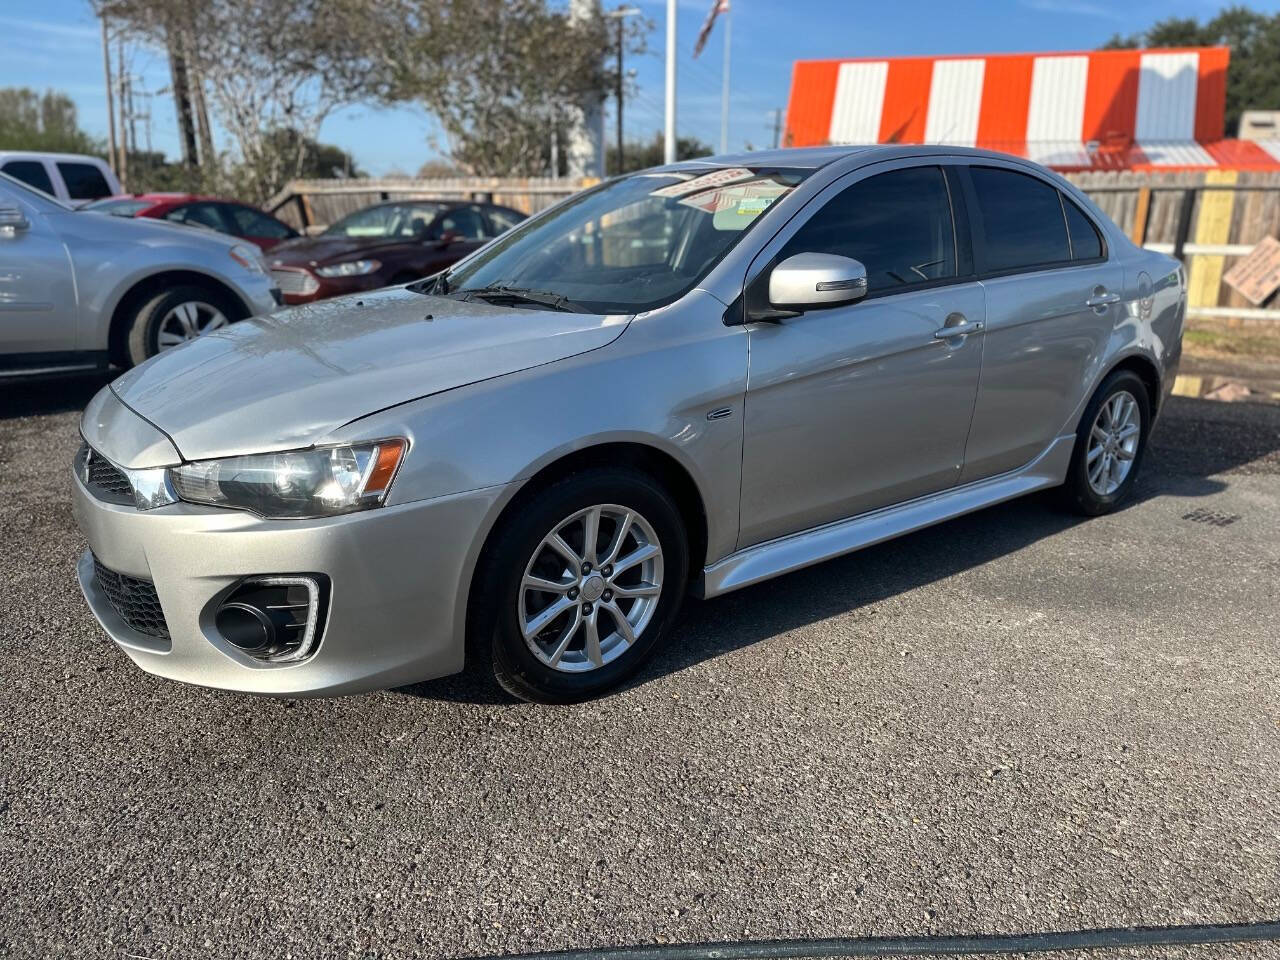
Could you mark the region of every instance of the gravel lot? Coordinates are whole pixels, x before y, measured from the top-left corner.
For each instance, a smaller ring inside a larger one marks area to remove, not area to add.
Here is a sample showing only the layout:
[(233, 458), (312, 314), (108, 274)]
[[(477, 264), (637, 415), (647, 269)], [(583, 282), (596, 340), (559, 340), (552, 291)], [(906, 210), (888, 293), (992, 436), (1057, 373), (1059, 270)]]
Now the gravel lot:
[[(74, 586), (74, 560), (83, 546), (67, 501), (78, 414), (100, 379), (0, 390), (0, 845), (0, 955), (18, 957), (429, 957), (623, 943), (804, 936), (1001, 932), (1278, 919), (1280, 906), (1280, 408), (1174, 399), (1158, 430), (1136, 503), (1117, 515), (1086, 522), (1058, 513), (1043, 496), (1003, 506), (728, 597), (687, 605), (673, 645), (634, 687), (601, 702), (563, 709), (511, 704), (469, 677), (333, 701), (275, 701), (184, 686), (143, 675), (98, 630)], [(1277, 956), (1280, 945), (1141, 953), (1161, 957)]]

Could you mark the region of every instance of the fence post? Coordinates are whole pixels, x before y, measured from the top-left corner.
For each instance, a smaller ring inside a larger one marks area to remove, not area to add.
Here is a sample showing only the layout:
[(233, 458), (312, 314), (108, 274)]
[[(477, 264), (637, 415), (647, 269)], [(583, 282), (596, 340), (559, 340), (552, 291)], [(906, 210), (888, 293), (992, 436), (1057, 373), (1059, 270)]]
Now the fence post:
[(1148, 230), (1150, 217), (1150, 210), (1151, 190), (1149, 186), (1141, 186), (1138, 193), (1133, 225), (1131, 231), (1131, 239), (1136, 246), (1140, 247), (1144, 245)]
[(1191, 222), (1198, 190), (1195, 186), (1188, 186), (1183, 192), (1174, 246), (1173, 257), (1179, 261), (1183, 260), (1184, 250), (1190, 231)]

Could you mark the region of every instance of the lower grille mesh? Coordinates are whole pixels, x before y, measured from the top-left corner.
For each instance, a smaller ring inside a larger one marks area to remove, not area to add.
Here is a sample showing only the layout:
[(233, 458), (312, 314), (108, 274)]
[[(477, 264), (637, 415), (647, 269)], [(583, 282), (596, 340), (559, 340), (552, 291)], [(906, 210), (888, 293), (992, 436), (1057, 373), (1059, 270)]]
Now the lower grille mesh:
[(127, 576), (106, 568), (94, 555), (94, 581), (106, 597), (113, 610), (131, 629), (146, 635), (166, 640), (170, 639), (170, 633), (152, 581)]

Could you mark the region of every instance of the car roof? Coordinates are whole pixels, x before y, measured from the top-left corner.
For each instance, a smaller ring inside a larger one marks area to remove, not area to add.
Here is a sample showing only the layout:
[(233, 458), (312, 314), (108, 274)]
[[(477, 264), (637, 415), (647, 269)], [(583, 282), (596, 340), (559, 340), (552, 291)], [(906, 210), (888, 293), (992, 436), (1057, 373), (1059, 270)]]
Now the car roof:
[(0, 150), (0, 159), (21, 158), (35, 158), (59, 160), (71, 160), (101, 164), (106, 164), (102, 158), (90, 155), (70, 153), (39, 151), (33, 150)]
[(774, 149), (703, 157), (656, 168), (658, 170), (688, 170), (711, 167), (741, 166), (746, 167), (774, 167), (806, 169), (817, 169), (837, 161), (858, 157), (866, 164), (899, 157), (938, 156), (967, 156), (976, 159), (994, 159), (1018, 161), (1030, 167), (1038, 166), (1024, 158), (988, 150), (941, 144), (868, 144)]

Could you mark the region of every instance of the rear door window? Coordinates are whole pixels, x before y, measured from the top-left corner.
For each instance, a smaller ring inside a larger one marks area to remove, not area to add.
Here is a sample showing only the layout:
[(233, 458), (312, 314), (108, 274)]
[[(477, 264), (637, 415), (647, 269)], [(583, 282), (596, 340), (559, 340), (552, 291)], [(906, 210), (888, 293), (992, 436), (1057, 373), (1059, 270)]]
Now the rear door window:
[(15, 160), (5, 163), (0, 169), (5, 173), (26, 184), (51, 196), (56, 196), (54, 188), (45, 166), (42, 162), (34, 160)]
[(891, 171), (865, 179), (845, 189), (814, 214), (787, 243), (778, 259), (809, 251), (847, 256), (863, 263), (867, 271), (869, 293), (890, 292), (957, 276), (953, 221), (947, 185), (940, 167), (922, 166)]
[(1077, 261), (1099, 259), (1103, 254), (1102, 242), (1097, 230), (1093, 224), (1073, 201), (1063, 194), (1062, 204), (1067, 222), (1072, 258)]
[(222, 213), (233, 225), (235, 234), (244, 237), (275, 239), (283, 239), (293, 236), (293, 231), (283, 223), (250, 207), (233, 204), (222, 204)]
[(57, 167), (66, 185), (69, 197), (74, 200), (91, 200), (110, 195), (112, 191), (101, 170), (95, 165), (81, 162), (59, 161)]
[(165, 214), (166, 220), (197, 226), (201, 226), (220, 232), (231, 233), (229, 226), (223, 219), (215, 204), (209, 203), (192, 203), (177, 207)]
[(1062, 205), (1056, 188), (1032, 176), (1001, 168), (974, 166), (969, 171), (979, 209), (975, 221), (985, 249), (984, 269), (989, 274), (1066, 263), (1071, 261), (1071, 250)]
[(437, 219), (432, 229), (432, 238), (440, 238), (446, 233), (453, 233), (465, 240), (474, 240), (487, 239), (488, 233), (485, 221), (476, 207), (458, 207), (441, 214)]

